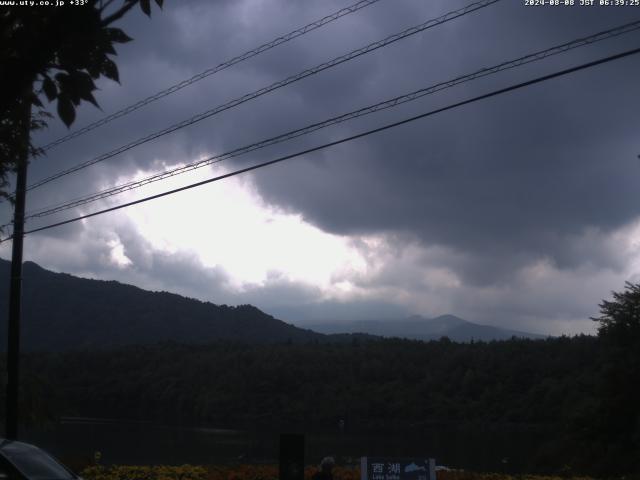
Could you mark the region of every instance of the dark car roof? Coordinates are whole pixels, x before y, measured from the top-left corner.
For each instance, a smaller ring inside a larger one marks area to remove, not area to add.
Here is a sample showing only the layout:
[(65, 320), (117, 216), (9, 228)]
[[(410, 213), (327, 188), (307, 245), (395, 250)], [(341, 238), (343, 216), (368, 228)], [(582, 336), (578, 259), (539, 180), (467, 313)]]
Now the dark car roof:
[(46, 452), (34, 445), (18, 441), (12, 440), (0, 439), (0, 455), (3, 457), (25, 477), (29, 479), (40, 480), (56, 480), (60, 479), (67, 480), (78, 477), (76, 475)]
[(1, 438), (0, 439), (0, 449), (6, 448), (4, 447), (6, 446), (13, 445), (17, 447), (23, 447), (23, 446), (27, 447), (31, 447), (34, 445), (28, 444), (15, 440), (9, 440)]

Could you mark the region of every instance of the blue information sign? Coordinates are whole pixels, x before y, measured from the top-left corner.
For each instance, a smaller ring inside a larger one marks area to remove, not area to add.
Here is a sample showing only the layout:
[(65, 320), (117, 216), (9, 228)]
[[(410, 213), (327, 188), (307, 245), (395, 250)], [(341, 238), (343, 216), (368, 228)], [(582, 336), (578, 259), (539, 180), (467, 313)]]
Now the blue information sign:
[(436, 480), (435, 471), (435, 460), (431, 458), (404, 458), (382, 457), (361, 457), (361, 480)]

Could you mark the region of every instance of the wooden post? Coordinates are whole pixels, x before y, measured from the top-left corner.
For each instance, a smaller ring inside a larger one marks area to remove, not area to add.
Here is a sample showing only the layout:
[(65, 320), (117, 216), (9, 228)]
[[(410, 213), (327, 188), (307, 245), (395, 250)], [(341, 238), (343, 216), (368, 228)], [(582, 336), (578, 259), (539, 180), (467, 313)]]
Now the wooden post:
[(18, 128), (22, 129), (20, 152), (17, 161), (17, 170), (14, 211), (10, 288), (8, 330), (7, 368), (5, 439), (18, 439), (18, 414), (20, 341), (21, 301), (24, 224), (26, 193), (27, 168), (29, 151), (29, 135), (31, 119), (31, 109), (30, 96), (26, 95), (21, 106), (22, 116), (20, 124)]

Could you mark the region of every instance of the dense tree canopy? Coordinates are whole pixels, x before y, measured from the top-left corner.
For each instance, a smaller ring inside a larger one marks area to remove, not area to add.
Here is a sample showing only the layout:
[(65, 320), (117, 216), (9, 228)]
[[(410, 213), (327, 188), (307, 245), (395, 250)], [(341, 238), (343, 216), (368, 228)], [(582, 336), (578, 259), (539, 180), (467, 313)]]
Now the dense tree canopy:
[[(564, 441), (574, 418), (594, 401), (597, 366), (597, 338), (583, 337), (459, 344), (447, 340), (428, 342), (401, 340), (364, 341), (336, 344), (311, 343), (303, 344), (252, 345), (224, 342), (206, 345), (165, 344), (154, 346), (134, 346), (113, 350), (39, 354), (30, 354), (22, 362), (33, 386), (24, 393), (49, 391), (47, 408), (38, 411), (50, 415), (148, 420), (153, 422), (248, 429), (291, 429), (310, 432), (336, 432), (340, 418), (346, 421), (345, 434), (360, 433), (383, 435), (423, 434), (436, 429), (444, 435), (459, 431), (491, 431), (498, 435), (523, 434), (546, 438), (539, 449), (527, 453), (530, 471), (556, 471), (567, 463), (579, 467), (572, 441)], [(24, 399), (38, 409), (38, 401)]]
[(591, 444), (598, 455), (608, 457), (608, 464), (617, 465), (622, 473), (638, 467), (634, 464), (640, 449), (640, 284), (627, 283), (623, 292), (613, 292), (613, 300), (605, 300), (599, 305), (601, 315), (593, 319), (599, 323), (598, 335), (601, 345), (600, 374), (597, 397), (600, 403), (592, 420), (591, 435)]
[[(95, 80), (104, 77), (118, 81), (118, 69), (111, 56), (116, 54), (114, 45), (132, 40), (123, 31), (111, 25), (138, 4), (148, 16), (151, 12), (150, 0), (123, 0), (117, 7), (114, 0), (90, 0), (83, 5), (71, 8), (44, 8), (32, 7), (8, 8), (0, 10), (0, 147), (0, 196), (7, 198), (6, 188), (9, 174), (24, 157), (25, 148), (32, 157), (38, 153), (29, 143), (29, 131), (45, 126), (48, 114), (41, 100), (41, 93), (50, 102), (55, 102), (58, 115), (68, 127), (74, 122), (76, 108), (84, 101), (99, 106), (93, 94), (96, 89)], [(30, 114), (32, 105), (38, 110)], [(161, 7), (164, 0), (155, 0)]]
[(640, 284), (634, 284), (627, 281), (624, 292), (613, 292), (613, 301), (604, 300), (599, 306), (602, 314), (594, 319), (600, 323), (598, 331), (600, 336), (610, 342), (620, 345), (637, 345), (640, 338)]

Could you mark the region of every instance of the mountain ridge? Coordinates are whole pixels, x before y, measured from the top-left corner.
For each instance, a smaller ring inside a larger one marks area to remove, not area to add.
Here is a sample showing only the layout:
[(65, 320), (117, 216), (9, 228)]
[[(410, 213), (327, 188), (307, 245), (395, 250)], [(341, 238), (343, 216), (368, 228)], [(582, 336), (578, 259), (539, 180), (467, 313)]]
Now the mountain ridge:
[[(167, 341), (190, 343), (204, 343), (216, 341), (231, 341), (253, 343), (304, 342), (315, 341), (344, 340), (297, 327), (279, 320), (251, 305), (228, 306), (215, 304), (167, 292), (153, 292), (120, 282), (80, 278), (69, 274), (52, 272), (32, 262), (25, 262), (23, 266), (23, 298), (22, 345), (25, 350), (55, 350), (106, 348), (136, 344), (151, 344)], [(0, 316), (6, 325), (10, 262), (0, 259), (0, 295), (2, 312)], [(0, 329), (0, 348), (6, 344), (6, 326)]]
[(513, 337), (536, 339), (548, 338), (543, 335), (474, 323), (450, 314), (446, 314), (432, 318), (426, 318), (419, 315), (415, 315), (402, 319), (374, 320), (360, 320), (348, 322), (310, 323), (304, 326), (312, 330), (327, 334), (336, 333), (364, 333), (384, 337), (394, 337), (425, 341), (436, 340), (446, 337), (453, 341), (461, 342), (478, 341), (507, 340)]
[[(199, 344), (221, 341), (255, 344), (270, 343), (346, 342), (357, 340), (373, 340), (382, 337), (396, 337), (427, 341), (447, 337), (454, 341), (487, 340), (505, 340), (514, 336), (526, 338), (545, 338), (542, 336), (471, 323), (453, 315), (443, 315), (430, 320), (417, 315), (403, 319), (382, 321), (374, 320), (297, 325), (280, 320), (252, 305), (220, 305), (164, 291), (151, 291), (117, 281), (81, 278), (67, 273), (53, 272), (27, 260), (23, 266), (23, 312), (21, 345), (24, 350), (54, 351), (100, 349), (131, 345), (144, 345), (168, 342)], [(4, 322), (0, 327), (0, 351), (6, 347), (7, 300), (8, 296), (10, 262), (0, 258), (0, 319)]]

